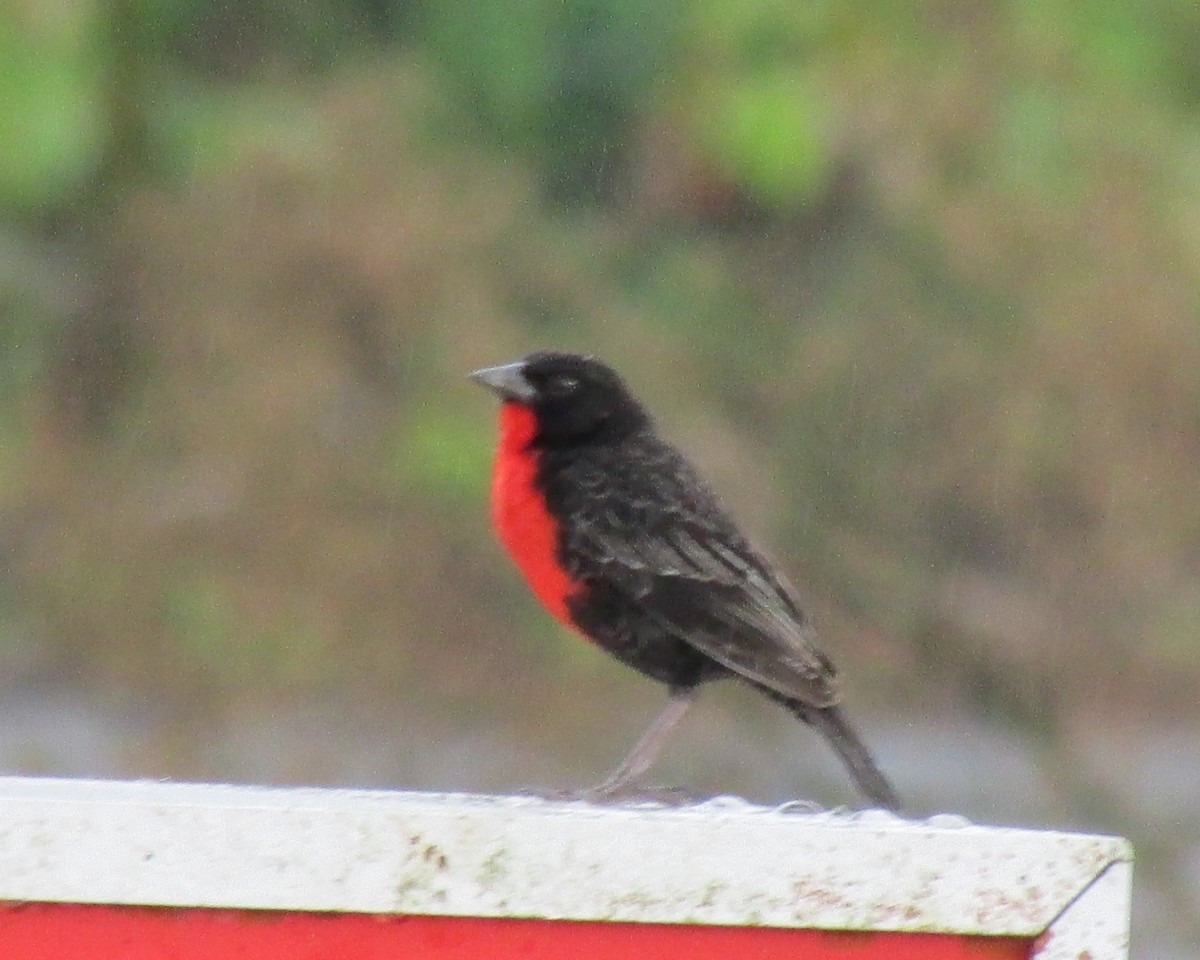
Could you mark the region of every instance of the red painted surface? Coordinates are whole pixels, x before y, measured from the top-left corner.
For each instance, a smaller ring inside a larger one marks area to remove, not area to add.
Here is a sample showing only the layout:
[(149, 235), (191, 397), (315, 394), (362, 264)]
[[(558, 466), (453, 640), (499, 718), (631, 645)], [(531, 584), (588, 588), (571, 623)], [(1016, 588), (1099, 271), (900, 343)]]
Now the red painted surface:
[(518, 960), (661, 960), (666, 957), (690, 960), (971, 960), (1029, 960), (1032, 941), (1026, 939), (926, 934), (854, 933), (748, 927), (721, 927), (412, 916), (408, 917), (47, 904), (0, 904), (0, 956), (5, 960)]

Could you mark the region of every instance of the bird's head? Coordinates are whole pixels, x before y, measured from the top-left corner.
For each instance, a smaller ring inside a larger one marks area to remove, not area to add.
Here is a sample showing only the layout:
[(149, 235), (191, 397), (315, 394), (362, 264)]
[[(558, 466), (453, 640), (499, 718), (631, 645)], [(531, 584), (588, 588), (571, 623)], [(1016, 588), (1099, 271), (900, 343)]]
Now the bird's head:
[(600, 361), (588, 356), (554, 351), (537, 351), (516, 362), (474, 371), (469, 377), (495, 393), (506, 403), (517, 404), (531, 411), (537, 422), (536, 442), (547, 444), (619, 439), (647, 425), (650, 417), (616, 372)]

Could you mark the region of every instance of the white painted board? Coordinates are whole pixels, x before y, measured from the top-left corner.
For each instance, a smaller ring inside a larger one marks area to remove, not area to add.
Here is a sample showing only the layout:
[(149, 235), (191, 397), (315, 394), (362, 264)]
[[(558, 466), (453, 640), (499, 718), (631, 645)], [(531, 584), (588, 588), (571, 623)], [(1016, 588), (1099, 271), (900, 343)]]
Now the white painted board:
[[(1039, 960), (1078, 957), (1089, 928), (1101, 923), (1112, 950), (1127, 942), (1131, 849), (1115, 837), (976, 826), (951, 816), (913, 823), (880, 811), (815, 813), (757, 807), (729, 797), (687, 807), (611, 806), (520, 797), (0, 777), (0, 900), (624, 921), (1041, 936)], [(1126, 954), (1091, 950), (1094, 960)]]

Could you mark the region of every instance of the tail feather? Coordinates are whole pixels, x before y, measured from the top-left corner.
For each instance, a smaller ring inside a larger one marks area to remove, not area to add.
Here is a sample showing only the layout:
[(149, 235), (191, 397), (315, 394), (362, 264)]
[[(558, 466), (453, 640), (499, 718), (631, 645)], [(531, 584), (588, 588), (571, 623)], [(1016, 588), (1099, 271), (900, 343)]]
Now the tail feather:
[(823, 734), (837, 752), (861, 791), (868, 799), (886, 809), (899, 812), (901, 804), (897, 793), (889, 781), (879, 769), (874, 759), (858, 735), (837, 706), (832, 706), (818, 709), (793, 707), (789, 704), (794, 713)]
[(822, 733), (837, 753), (863, 795), (882, 808), (894, 811), (901, 810), (901, 802), (894, 788), (878, 767), (874, 759), (854, 728), (837, 705), (817, 708), (763, 687), (759, 687), (770, 697), (785, 707), (798, 718)]

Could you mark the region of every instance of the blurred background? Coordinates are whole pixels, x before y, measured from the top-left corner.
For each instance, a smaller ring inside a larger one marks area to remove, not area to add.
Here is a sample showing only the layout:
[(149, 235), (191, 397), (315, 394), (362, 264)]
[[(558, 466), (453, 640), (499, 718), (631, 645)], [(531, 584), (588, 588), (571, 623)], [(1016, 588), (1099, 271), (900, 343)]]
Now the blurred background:
[[(1136, 956), (1200, 957), (1200, 323), (1200, 10), (1185, 0), (961, 2), (722, 0), (154, 0), (7, 0), (0, 8), (0, 760), (4, 773), (171, 778), (483, 791), (593, 784), (663, 705), (663, 691), (570, 637), (535, 606), (489, 534), (486, 504), (495, 404), (463, 374), (546, 345), (595, 351), (621, 369), (806, 595), (847, 682), (848, 705), (916, 816), (951, 810), (987, 822), (1119, 832), (1137, 843)], [(801, 796), (832, 804), (859, 802), (826, 746), (760, 697), (732, 686), (707, 692), (650, 779), (770, 803)]]

